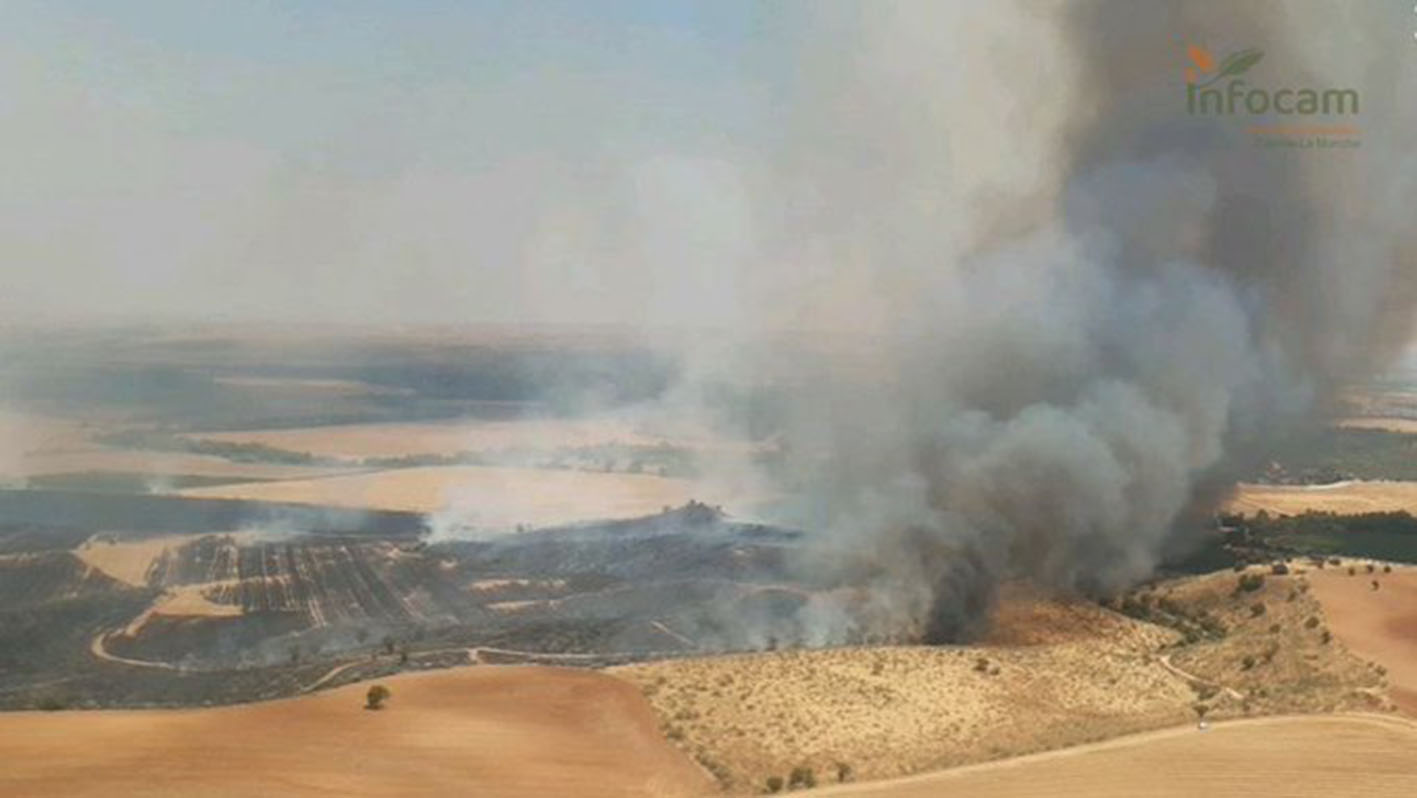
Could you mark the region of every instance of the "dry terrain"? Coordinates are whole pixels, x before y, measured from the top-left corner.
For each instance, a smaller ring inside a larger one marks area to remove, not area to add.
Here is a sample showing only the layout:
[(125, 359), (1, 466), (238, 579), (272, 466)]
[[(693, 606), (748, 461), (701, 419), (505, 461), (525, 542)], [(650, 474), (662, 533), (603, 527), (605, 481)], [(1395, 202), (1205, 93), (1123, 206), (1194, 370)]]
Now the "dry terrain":
[(364, 459), (430, 455), (453, 455), (466, 452), (493, 453), (509, 450), (556, 450), (607, 445), (647, 447), (664, 445), (697, 449), (744, 448), (743, 444), (678, 431), (654, 432), (626, 418), (605, 417), (601, 418), (535, 418), (511, 420), (469, 420), (352, 424), (297, 428), (191, 434), (191, 438), (225, 443), (254, 444), (356, 462)]
[(393, 677), (383, 681), (393, 692), (387, 707), (377, 712), (362, 709), (367, 682), (300, 698), (213, 709), (155, 711), (23, 712), (0, 714), (0, 794), (8, 796), (215, 796), (602, 795), (691, 796), (711, 789), (706, 775), (659, 736), (652, 712), (632, 686), (595, 672), (533, 667), (479, 667)]
[(574, 470), (476, 466), (426, 466), (309, 480), (233, 484), (182, 490), (182, 495), (360, 508), (428, 512), (450, 509), (470, 526), (503, 529), (521, 524), (542, 526), (600, 519), (637, 517), (659, 512), (665, 506), (680, 506), (695, 496), (693, 482), (644, 474), (587, 472)]
[(1084, 621), (1100, 630), (1098, 638), (1034, 646), (922, 647), (852, 648), (755, 654), (641, 664), (611, 670), (641, 687), (659, 713), (667, 733), (725, 783), (738, 790), (761, 791), (770, 777), (787, 778), (794, 767), (810, 768), (821, 781), (834, 781), (842, 764), (858, 779), (883, 778), (1085, 742), (1188, 721), (1194, 693), (1185, 680), (1156, 665), (1153, 651), (1174, 633), (1097, 610)]
[(148, 538), (134, 541), (113, 541), (91, 538), (73, 551), (84, 563), (126, 584), (140, 587), (148, 584), (148, 576), (155, 560), (170, 548), (181, 546), (192, 541), (190, 536), (175, 535)]
[(1314, 596), (1309, 579), (1317, 570), (1295, 562), (1287, 575), (1274, 574), (1269, 566), (1252, 566), (1239, 573), (1229, 571), (1163, 582), (1139, 594), (1156, 618), (1174, 610), (1224, 631), (1221, 635), (1204, 637), (1165, 653), (1166, 663), (1206, 687), (1204, 702), (1211, 718), (1313, 712), (1392, 710), (1380, 670), (1333, 639), (1323, 608)]
[(1324, 798), (1343, 795), (1389, 798), (1417, 794), (1417, 724), (1387, 716), (1347, 714), (1331, 716), (1276, 717), (1225, 722), (1201, 732), (1193, 725), (1124, 737), (1102, 743), (890, 781), (846, 785), (822, 790), (821, 795), (921, 798), (946, 795), (986, 798), (1130, 798), (1143, 795), (1161, 798), (1282, 796)]
[(1239, 484), (1224, 509), (1229, 512), (1251, 515), (1263, 510), (1271, 514), (1295, 515), (1309, 510), (1349, 514), (1401, 510), (1417, 513), (1417, 482), (1399, 481), (1366, 481), (1354, 480), (1322, 485), (1279, 485), (1244, 483)]
[(1386, 574), (1378, 564), (1374, 573), (1368, 573), (1367, 563), (1352, 561), (1355, 574), (1348, 574), (1348, 565), (1311, 573), (1309, 577), (1334, 635), (1358, 656), (1374, 661), (1385, 668), (1394, 701), (1407, 713), (1417, 715), (1417, 567), (1392, 564)]
[(222, 479), (282, 479), (318, 477), (344, 473), (347, 469), (266, 463), (236, 462), (212, 455), (117, 448), (101, 445), (96, 438), (121, 426), (97, 412), (93, 421), (25, 413), (0, 407), (0, 483), (20, 483), (29, 478), (69, 474), (111, 473), (140, 475), (149, 478), (153, 492), (164, 492), (164, 482), (170, 476), (189, 476)]
[(164, 476), (190, 476), (242, 480), (274, 480), (321, 477), (349, 473), (351, 468), (342, 468), (249, 462), (236, 462), (212, 455), (98, 447), (93, 446), (77, 450), (35, 452), (22, 457), (16, 466), (16, 472), (24, 477), (101, 472), (145, 475), (150, 478), (150, 489), (154, 492), (166, 492)]
[[(659, 714), (666, 733), (732, 789), (762, 792), (773, 778), (789, 780), (794, 770), (810, 770), (818, 783), (833, 783), (844, 773), (855, 779), (879, 779), (1082, 744), (1195, 721), (1198, 706), (1212, 719), (1303, 712), (1388, 710), (1381, 672), (1327, 636), (1321, 609), (1299, 575), (1279, 576), (1254, 567), (1247, 575), (1228, 571), (1164, 583), (1133, 594), (1124, 607), (1151, 624), (1081, 602), (1061, 604), (1010, 596), (1001, 607), (991, 635), (978, 645), (929, 648), (890, 647), (778, 652), (640, 664), (611, 670), (640, 686)], [(1241, 575), (1257, 581), (1250, 591), (1236, 588)]]
[(1337, 425), (1342, 428), (1359, 429), (1373, 429), (1404, 433), (1417, 433), (1417, 419), (1398, 417), (1355, 417), (1340, 420)]

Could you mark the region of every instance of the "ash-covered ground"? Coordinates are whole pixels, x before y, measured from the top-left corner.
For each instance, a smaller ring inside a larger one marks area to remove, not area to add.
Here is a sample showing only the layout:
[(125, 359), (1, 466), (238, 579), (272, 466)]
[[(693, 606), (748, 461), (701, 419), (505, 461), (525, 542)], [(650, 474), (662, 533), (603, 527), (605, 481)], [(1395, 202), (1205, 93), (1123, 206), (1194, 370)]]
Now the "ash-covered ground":
[[(326, 529), (266, 536), (255, 523), (236, 531), (200, 528), (226, 519), (229, 509), (197, 500), (152, 498), (119, 507), (184, 517), (196, 527), (186, 534), (113, 531), (115, 516), (101, 528), (10, 520), (0, 531), (0, 704), (9, 708), (212, 703), (287, 695), (383, 672), (473, 662), (543, 661), (591, 665), (778, 645), (795, 635), (816, 587), (788, 577), (785, 554), (802, 533), (729, 519), (699, 502), (643, 519), (545, 529), (484, 540), (429, 544), (404, 514), (320, 515)], [(25, 508), (38, 498), (26, 491)]]

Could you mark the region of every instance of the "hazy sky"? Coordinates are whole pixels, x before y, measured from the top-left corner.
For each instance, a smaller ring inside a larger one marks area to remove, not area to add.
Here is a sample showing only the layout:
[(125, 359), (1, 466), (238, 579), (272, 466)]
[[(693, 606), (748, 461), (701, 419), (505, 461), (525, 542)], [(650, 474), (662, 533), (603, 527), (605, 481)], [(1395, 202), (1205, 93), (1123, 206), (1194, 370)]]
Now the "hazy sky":
[(773, 97), (791, 78), (786, 13), (745, 2), (514, 3), (146, 0), (58, 3), (9, 0), (0, 11), (0, 310), (7, 319), (163, 317), (364, 321), (673, 321), (721, 318), (747, 246), (751, 214), (739, 169), (747, 140), (761, 142), (772, 125)]

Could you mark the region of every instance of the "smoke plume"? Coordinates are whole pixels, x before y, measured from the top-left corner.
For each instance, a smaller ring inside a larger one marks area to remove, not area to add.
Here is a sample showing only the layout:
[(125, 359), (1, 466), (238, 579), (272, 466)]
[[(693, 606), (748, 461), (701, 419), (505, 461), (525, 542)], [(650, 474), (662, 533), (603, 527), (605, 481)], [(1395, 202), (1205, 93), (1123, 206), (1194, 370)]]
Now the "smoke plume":
[[(1276, 436), (1315, 417), (1340, 382), (1367, 374), (1408, 337), (1412, 314), (1417, 240), (1403, 217), (1416, 199), (1412, 54), (1391, 37), (1391, 10), (1378, 5), (1126, 2), (872, 5), (864, 18), (821, 15), (809, 30), (805, 66), (755, 219), (774, 222), (763, 243), (777, 268), (758, 276), (758, 316), (855, 336), (855, 347), (817, 342), (830, 356), (759, 361), (756, 379), (791, 383), (783, 437), (789, 479), (812, 512), (801, 520), (825, 541), (801, 566), (863, 580), (870, 588), (831, 629), (803, 631), (813, 639), (851, 640), (870, 617), (871, 632), (945, 642), (973, 632), (1001, 580), (1020, 579), (1060, 592), (1109, 592), (1144, 578), (1205, 511), (1215, 489)], [(1255, 145), (1248, 117), (1188, 116), (1182, 74), (1189, 41), (1227, 51), (1256, 46), (1266, 53), (1254, 84), (1358, 88), (1362, 145), (1352, 150), (1268, 150)]]

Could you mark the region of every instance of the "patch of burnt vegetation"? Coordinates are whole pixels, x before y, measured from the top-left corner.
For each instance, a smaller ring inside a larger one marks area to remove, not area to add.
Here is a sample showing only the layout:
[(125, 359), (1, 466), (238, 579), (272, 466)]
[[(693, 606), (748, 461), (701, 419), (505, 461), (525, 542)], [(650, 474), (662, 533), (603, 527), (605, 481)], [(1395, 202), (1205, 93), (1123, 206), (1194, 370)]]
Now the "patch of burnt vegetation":
[(1227, 633), (1227, 627), (1216, 614), (1206, 609), (1178, 601), (1170, 596), (1160, 595), (1150, 588), (1144, 588), (1113, 599), (1103, 604), (1134, 619), (1171, 628), (1180, 633), (1183, 645), (1202, 641), (1223, 639)]
[(1252, 517), (1226, 516), (1221, 518), (1220, 545), (1238, 562), (1263, 562), (1285, 557), (1302, 556), (1325, 558), (1340, 556), (1409, 562), (1417, 562), (1417, 518), (1405, 511), (1378, 512), (1344, 515), (1328, 512), (1311, 511), (1296, 515), (1273, 515), (1263, 511)]

